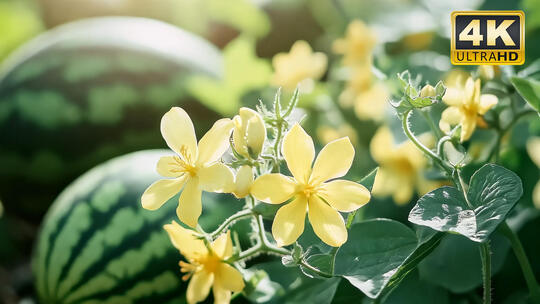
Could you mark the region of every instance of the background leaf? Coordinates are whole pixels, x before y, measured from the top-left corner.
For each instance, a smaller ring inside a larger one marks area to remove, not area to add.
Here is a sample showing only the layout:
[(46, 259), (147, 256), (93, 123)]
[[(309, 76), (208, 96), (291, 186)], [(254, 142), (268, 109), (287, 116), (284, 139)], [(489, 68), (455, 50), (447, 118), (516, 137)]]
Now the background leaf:
[(521, 78), (515, 76), (511, 78), (511, 82), (521, 96), (538, 112), (540, 112), (540, 82), (536, 80), (529, 78)]
[(404, 261), (415, 250), (417, 243), (417, 239), (415, 233), (403, 224), (392, 220), (384, 219), (375, 219), (354, 224), (349, 231), (349, 241), (342, 246), (337, 253), (335, 265), (335, 274), (340, 275), (347, 279), (350, 283), (372, 298), (377, 297), (380, 292)]
[(482, 242), (488, 239), (490, 235), (505, 218), (507, 214), (519, 199), (523, 192), (520, 178), (513, 172), (500, 166), (492, 164), (486, 164), (472, 175), (467, 197), (475, 210), (469, 208), (463, 196), (455, 187), (441, 187), (421, 197), (409, 215), (409, 221), (416, 224), (430, 227), (438, 231), (446, 231), (459, 233), (476, 242)]

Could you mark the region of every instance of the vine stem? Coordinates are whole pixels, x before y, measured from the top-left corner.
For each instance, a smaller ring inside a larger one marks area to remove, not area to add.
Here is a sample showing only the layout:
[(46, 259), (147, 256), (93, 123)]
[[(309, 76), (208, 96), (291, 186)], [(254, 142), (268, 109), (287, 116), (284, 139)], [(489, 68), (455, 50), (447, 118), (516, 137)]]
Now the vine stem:
[(500, 226), (500, 230), (502, 233), (510, 242), (515, 255), (519, 263), (524, 277), (529, 290), (530, 296), (532, 301), (537, 304), (540, 304), (540, 288), (534, 274), (521, 242), (515, 232), (510, 228), (506, 222), (503, 222)]
[(491, 304), (491, 261), (490, 240), (480, 244), (480, 252), (482, 264), (483, 286), (483, 304)]
[(404, 131), (407, 136), (423, 153), (427, 155), (431, 158), (438, 164), (448, 173), (452, 172), (451, 171), (450, 167), (434, 152), (419, 141), (417, 137), (413, 133), (410, 129), (409, 119), (411, 114), (412, 114), (412, 110), (408, 110), (404, 115), (402, 122), (402, 127)]
[(223, 232), (223, 231), (235, 222), (235, 221), (252, 216), (254, 212), (250, 209), (244, 209), (232, 215), (228, 218), (214, 231), (209, 236), (213, 239)]

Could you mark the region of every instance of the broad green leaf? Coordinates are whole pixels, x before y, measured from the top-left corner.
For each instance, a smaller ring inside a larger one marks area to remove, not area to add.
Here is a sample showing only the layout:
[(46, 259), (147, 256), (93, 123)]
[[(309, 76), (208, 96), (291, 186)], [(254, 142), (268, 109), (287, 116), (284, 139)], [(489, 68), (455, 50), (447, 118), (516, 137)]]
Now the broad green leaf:
[(470, 186), (467, 195), (472, 208), (467, 203), (461, 192), (452, 187), (443, 187), (435, 190), (421, 197), (409, 215), (409, 221), (418, 225), (427, 226), (438, 231), (459, 233), (476, 242), (484, 242), (489, 236), (506, 217), (509, 212), (522, 195), (522, 186), (521, 181), (517, 175), (509, 170), (495, 164), (486, 164), (471, 176)]
[(535, 80), (531, 78), (522, 78), (513, 76), (511, 79), (511, 82), (521, 96), (538, 112), (540, 112), (540, 81)]
[[(462, 236), (451, 234), (446, 234), (436, 249), (420, 263), (419, 268), (421, 278), (431, 282), (455, 293), (462, 293), (474, 289), (482, 284), (482, 275), (481, 270), (482, 266), (479, 253), (479, 248), (480, 244), (473, 242)], [(498, 233), (494, 233), (491, 240), (492, 256), (492, 274), (496, 274), (500, 270), (504, 263), (507, 254), (510, 247), (506, 239)]]
[(335, 274), (343, 277), (369, 297), (373, 298), (377, 297), (390, 279), (407, 258), (415, 249), (417, 245), (417, 238), (414, 232), (403, 224), (392, 220), (384, 219), (375, 219), (354, 224), (349, 231), (349, 240), (338, 251), (335, 262)]
[(377, 172), (378, 172), (378, 167), (377, 167), (374, 169), (368, 174), (362, 178), (359, 182), (361, 184), (365, 187), (371, 192), (373, 187)]
[(435, 303), (440, 304), (451, 303), (449, 292), (443, 288), (435, 285), (436, 281), (424, 280), (419, 276), (417, 271), (413, 271), (413, 273), (406, 278), (395, 290), (395, 291), (384, 300), (383, 303), (388, 304), (430, 304)]
[[(277, 261), (255, 264), (249, 270), (253, 272), (258, 270), (262, 270), (266, 272), (270, 281), (261, 280), (264, 285), (257, 286), (255, 289), (260, 291), (263, 289), (271, 290), (264, 301), (258, 301), (263, 303), (295, 304), (306, 303), (327, 304), (331, 303), (334, 295), (341, 279), (340, 278), (324, 279), (315, 279), (309, 278), (302, 274), (298, 268), (287, 268)], [(271, 298), (267, 297), (271, 294)]]
[(197, 98), (207, 106), (223, 115), (227, 116), (234, 115), (239, 106), (242, 96), (248, 92), (268, 85), (272, 71), (269, 61), (258, 58), (255, 53), (255, 42), (247, 38), (239, 37), (227, 45), (224, 50), (224, 79), (217, 79), (200, 75), (190, 78), (187, 83), (187, 89)]

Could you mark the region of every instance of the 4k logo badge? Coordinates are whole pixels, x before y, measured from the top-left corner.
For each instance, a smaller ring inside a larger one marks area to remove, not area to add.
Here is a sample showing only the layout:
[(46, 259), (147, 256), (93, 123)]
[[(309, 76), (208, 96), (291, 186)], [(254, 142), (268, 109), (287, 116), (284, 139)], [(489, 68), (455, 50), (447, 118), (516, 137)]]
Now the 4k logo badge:
[(455, 65), (520, 65), (524, 63), (525, 59), (524, 52), (525, 48), (524, 25), (524, 15), (523, 11), (457, 11), (452, 13), (451, 18), (452, 25), (451, 46), (451, 62)]

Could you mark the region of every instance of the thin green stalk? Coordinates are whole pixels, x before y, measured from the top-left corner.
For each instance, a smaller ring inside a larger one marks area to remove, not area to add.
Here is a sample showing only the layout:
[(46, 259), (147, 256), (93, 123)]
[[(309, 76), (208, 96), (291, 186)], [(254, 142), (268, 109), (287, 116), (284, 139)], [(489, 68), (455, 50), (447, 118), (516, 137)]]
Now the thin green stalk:
[(480, 244), (480, 251), (482, 263), (483, 289), (483, 304), (491, 304), (491, 259), (490, 244), (490, 240)]
[(232, 224), (236, 221), (245, 218), (250, 217), (253, 213), (251, 209), (246, 209), (239, 211), (228, 218), (214, 231), (209, 236), (213, 239), (223, 232), (226, 229)]
[(525, 252), (521, 242), (518, 237), (505, 221), (500, 226), (500, 230), (503, 234), (510, 242), (515, 255), (519, 263), (524, 277), (529, 290), (531, 300), (535, 303), (540, 304), (540, 288)]
[(429, 108), (428, 109), (419, 111), (421, 112), (421, 113), (424, 117), (433, 133), (434, 133), (437, 139), (441, 138), (442, 136), (441, 130), (435, 125), (433, 120), (430, 115)]
[(332, 278), (333, 276), (334, 275), (321, 271), (318, 269), (309, 264), (304, 261), (300, 261), (299, 265), (303, 266), (304, 268), (308, 269), (313, 272), (320, 276), (327, 278)]
[(412, 112), (412, 109), (406, 112), (402, 121), (402, 127), (404, 131), (407, 136), (422, 152), (430, 157), (448, 173), (452, 173), (451, 172), (450, 166), (447, 164), (436, 154), (419, 141), (410, 129), (409, 123), (408, 121)]

